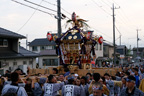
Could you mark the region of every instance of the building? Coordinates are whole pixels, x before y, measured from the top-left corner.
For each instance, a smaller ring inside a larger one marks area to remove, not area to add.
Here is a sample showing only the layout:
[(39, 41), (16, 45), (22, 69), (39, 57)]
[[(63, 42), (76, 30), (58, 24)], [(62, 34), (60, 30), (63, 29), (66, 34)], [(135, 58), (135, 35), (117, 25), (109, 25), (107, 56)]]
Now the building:
[(116, 51), (118, 54), (119, 52), (121, 56), (122, 55), (126, 56), (127, 54), (127, 49), (126, 45), (117, 45), (116, 47)]
[(114, 48), (113, 44), (105, 41), (104, 43), (103, 41), (103, 56), (106, 57), (113, 59), (111, 58), (113, 58)]
[(49, 66), (58, 66), (59, 62), (58, 64), (58, 57), (56, 53), (55, 47), (56, 45), (55, 41), (52, 40), (51, 42), (46, 38), (39, 38), (41, 39), (36, 39), (29, 43), (29, 50), (36, 53), (39, 53), (40, 57), (38, 58), (39, 68), (47, 68)]
[(52, 40), (51, 42), (46, 38), (39, 38), (41, 39), (36, 39), (29, 43), (29, 50), (36, 53), (39, 53), (44, 50), (51, 49), (55, 49), (55, 45), (56, 45), (55, 41)]
[(97, 43), (95, 46), (95, 48), (96, 58), (101, 57), (103, 57), (103, 43), (101, 44)]
[(133, 58), (139, 57), (144, 58), (144, 47), (138, 47), (138, 51), (137, 53), (137, 48), (133, 48)]
[(19, 39), (23, 39), (26, 37), (22, 35), (21, 35), (5, 29), (1, 28), (0, 29), (0, 72), (2, 75), (5, 71), (6, 70), (14, 71), (17, 68), (24, 65), (30, 66), (31, 68), (35, 68), (36, 66), (36, 62), (35, 58), (39, 55), (35, 53), (27, 50), (19, 45)]

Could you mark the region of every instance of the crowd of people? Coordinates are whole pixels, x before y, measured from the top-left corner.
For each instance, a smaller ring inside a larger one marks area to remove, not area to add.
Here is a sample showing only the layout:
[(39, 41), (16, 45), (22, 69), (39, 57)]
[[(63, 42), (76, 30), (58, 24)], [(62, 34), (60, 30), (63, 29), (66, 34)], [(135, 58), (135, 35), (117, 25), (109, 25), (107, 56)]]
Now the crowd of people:
[[(1, 96), (144, 96), (144, 65), (139, 65), (141, 66), (132, 66), (122, 67), (122, 71), (115, 74), (115, 76), (111, 76), (110, 74), (106, 73), (102, 76), (98, 73), (89, 73), (82, 75), (84, 76), (79, 76), (78, 74), (69, 72), (68, 69), (64, 69), (66, 70), (64, 74), (60, 73), (59, 75), (57, 68), (53, 68), (53, 74), (35, 74), (35, 76), (30, 76), (32, 75), (23, 73), (21, 69), (17, 68), (14, 72), (10, 72), (8, 69), (5, 73), (5, 74), (0, 77), (0, 88)], [(22, 79), (21, 76), (24, 76), (25, 79)], [(29, 67), (27, 72), (28, 73), (29, 73)]]

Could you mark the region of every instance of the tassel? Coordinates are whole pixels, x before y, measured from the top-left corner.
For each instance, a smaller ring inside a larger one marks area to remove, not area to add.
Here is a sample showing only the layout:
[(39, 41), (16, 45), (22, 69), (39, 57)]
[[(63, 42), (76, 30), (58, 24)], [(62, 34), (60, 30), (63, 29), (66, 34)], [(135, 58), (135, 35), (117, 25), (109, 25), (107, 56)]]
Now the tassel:
[(95, 54), (95, 50), (93, 49), (95, 49), (93, 45), (91, 51), (94, 56)]
[(64, 64), (62, 59), (60, 55), (60, 65), (63, 65)]
[(77, 63), (77, 64), (79, 67), (80, 70), (81, 68), (81, 62), (80, 57)]
[(85, 45), (82, 45), (81, 52), (81, 54), (86, 54), (86, 50)]
[(95, 51), (94, 48), (95, 50), (94, 46), (95, 46), (97, 42), (94, 40), (93, 41), (92, 47), (91, 51), (94, 57), (95, 53)]

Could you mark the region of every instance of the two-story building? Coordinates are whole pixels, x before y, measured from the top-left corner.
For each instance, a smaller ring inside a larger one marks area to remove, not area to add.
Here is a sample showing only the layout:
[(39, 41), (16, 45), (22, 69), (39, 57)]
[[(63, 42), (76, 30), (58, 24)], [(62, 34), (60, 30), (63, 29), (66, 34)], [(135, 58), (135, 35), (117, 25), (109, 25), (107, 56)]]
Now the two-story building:
[(35, 68), (36, 66), (36, 60), (35, 60), (38, 55), (38, 54), (35, 53), (28, 50), (27, 50), (19, 45), (19, 39), (22, 39), (27, 38), (25, 36), (21, 35), (5, 29), (1, 28), (0, 29), (0, 72), (2, 75), (5, 71), (6, 70), (14, 71), (17, 68), (24, 65), (30, 66), (31, 68)]
[(114, 48), (113, 44), (109, 42), (105, 42), (107, 41), (103, 42), (103, 56), (106, 57), (113, 59), (111, 58), (113, 58)]
[(46, 38), (39, 38), (41, 39), (36, 39), (29, 43), (29, 50), (36, 53), (40, 53), (38, 54), (40, 55), (38, 59), (39, 67), (40, 68), (47, 68), (49, 66), (58, 66), (59, 62), (58, 64), (58, 57), (56, 53), (55, 47), (56, 45), (55, 41), (52, 40), (51, 42)]

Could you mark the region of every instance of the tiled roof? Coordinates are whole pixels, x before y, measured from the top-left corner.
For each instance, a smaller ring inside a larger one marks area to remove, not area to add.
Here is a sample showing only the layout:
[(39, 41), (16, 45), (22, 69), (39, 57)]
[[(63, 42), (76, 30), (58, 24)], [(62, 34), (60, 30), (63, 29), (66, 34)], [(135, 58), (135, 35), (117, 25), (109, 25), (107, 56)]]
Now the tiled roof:
[(118, 44), (117, 49), (127, 48), (126, 45), (119, 45)]
[(0, 28), (0, 37), (11, 38), (26, 38), (26, 37), (17, 33), (7, 30), (3, 28)]
[(0, 53), (0, 59), (4, 59), (15, 58), (19, 58), (32, 57), (38, 57), (39, 55), (39, 54), (29, 51), (24, 48), (20, 46), (19, 49), (19, 53), (12, 51), (7, 51), (3, 52), (5, 51), (1, 52)]
[(23, 47), (20, 46), (19, 49), (19, 53), (24, 56), (31, 56), (29, 57), (33, 56), (36, 57), (40, 55), (38, 54), (28, 50)]
[(36, 39), (29, 43), (29, 46), (41, 46), (52, 45), (56, 45), (55, 41), (52, 40), (51, 42), (46, 38), (42, 38), (40, 39)]
[(52, 49), (47, 49), (49, 50), (44, 50), (39, 53), (41, 57), (42, 56), (53, 56), (51, 55), (55, 56), (58, 54), (56, 54), (56, 50)]
[(113, 46), (113, 44), (112, 43), (104, 42), (103, 41), (103, 46)]

